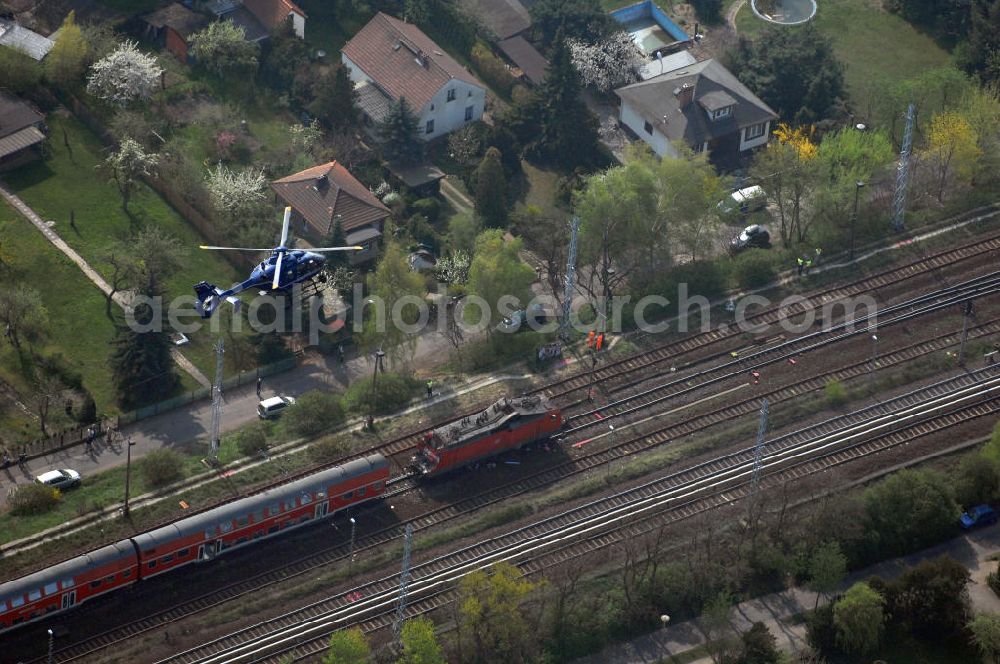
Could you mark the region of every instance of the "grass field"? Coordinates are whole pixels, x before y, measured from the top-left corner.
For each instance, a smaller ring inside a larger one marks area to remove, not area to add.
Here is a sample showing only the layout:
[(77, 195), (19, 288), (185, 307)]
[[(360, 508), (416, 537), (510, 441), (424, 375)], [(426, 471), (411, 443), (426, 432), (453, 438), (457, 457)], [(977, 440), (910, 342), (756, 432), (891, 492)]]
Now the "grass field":
[[(193, 294), (191, 285), (203, 279), (225, 285), (241, 280), (233, 267), (218, 255), (196, 249), (204, 240), (181, 216), (145, 185), (139, 185), (130, 203), (134, 221), (123, 212), (117, 188), (98, 167), (103, 159), (103, 147), (97, 137), (74, 118), (54, 115), (47, 119), (53, 137), (61, 137), (64, 128), (72, 149), (68, 151), (61, 140), (49, 140), (52, 154), (49, 159), (33, 163), (7, 175), (5, 179), (14, 191), (45, 219), (55, 220), (59, 235), (100, 273), (108, 274), (110, 270), (103, 258), (104, 251), (116, 241), (125, 240), (144, 226), (156, 226), (177, 239), (183, 248), (184, 267), (167, 281), (167, 297)], [(211, 347), (212, 341), (207, 330), (191, 336), (191, 344), (184, 349), (185, 354), (204, 372), (211, 374), (214, 366)], [(103, 301), (99, 307), (79, 308), (74, 324), (83, 327), (98, 325), (98, 319), (105, 320)], [(75, 212), (76, 231), (68, 223), (71, 211)]]
[[(883, 11), (879, 0), (820, 0), (814, 23), (832, 41), (835, 53), (845, 66), (845, 83), (849, 94), (857, 92), (868, 77), (875, 73), (898, 80), (912, 77), (927, 69), (948, 64), (949, 54), (932, 39), (898, 16)], [(740, 34), (757, 34), (768, 24), (755, 16), (748, 3), (737, 14), (737, 27)]]
[[(76, 369), (84, 375), (84, 384), (94, 397), (100, 411), (113, 405), (112, 387), (106, 367), (114, 327), (104, 314), (105, 299), (98, 289), (86, 279), (77, 266), (46, 240), (28, 220), (5, 204), (0, 209), (0, 226), (4, 233), (3, 252), (12, 279), (32, 286), (40, 292), (49, 320), (47, 337), (38, 350), (47, 355), (58, 352)], [(18, 365), (17, 353), (5, 343), (0, 354), (0, 371), (6, 381), (25, 392), (26, 384), (18, 371), (10, 369)]]

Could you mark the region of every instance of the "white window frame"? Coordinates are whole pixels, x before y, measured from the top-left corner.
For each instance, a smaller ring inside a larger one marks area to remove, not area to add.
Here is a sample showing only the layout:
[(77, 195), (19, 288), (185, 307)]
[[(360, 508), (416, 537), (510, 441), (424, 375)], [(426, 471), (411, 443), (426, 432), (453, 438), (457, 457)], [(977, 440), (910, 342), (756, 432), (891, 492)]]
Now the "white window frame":
[(714, 120), (721, 119), (730, 116), (732, 112), (732, 106), (729, 106), (713, 111), (712, 118)]
[[(767, 121), (746, 127), (744, 131), (745, 141), (755, 140), (763, 136), (766, 132)], [(759, 132), (755, 131), (759, 128)]]

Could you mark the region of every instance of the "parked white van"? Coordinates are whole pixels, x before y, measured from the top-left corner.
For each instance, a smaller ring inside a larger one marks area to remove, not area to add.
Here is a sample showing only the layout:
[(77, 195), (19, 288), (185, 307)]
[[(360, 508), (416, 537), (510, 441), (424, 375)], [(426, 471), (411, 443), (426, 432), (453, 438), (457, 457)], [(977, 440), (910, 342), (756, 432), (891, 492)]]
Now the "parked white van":
[(296, 400), (292, 397), (280, 396), (276, 396), (260, 401), (257, 408), (258, 416), (262, 419), (270, 419), (277, 416), (285, 409), (289, 406), (294, 404)]
[(719, 203), (718, 207), (725, 214), (731, 214), (737, 211), (741, 214), (746, 214), (765, 208), (767, 201), (767, 195), (765, 191), (762, 187), (756, 185), (745, 188), (736, 191)]

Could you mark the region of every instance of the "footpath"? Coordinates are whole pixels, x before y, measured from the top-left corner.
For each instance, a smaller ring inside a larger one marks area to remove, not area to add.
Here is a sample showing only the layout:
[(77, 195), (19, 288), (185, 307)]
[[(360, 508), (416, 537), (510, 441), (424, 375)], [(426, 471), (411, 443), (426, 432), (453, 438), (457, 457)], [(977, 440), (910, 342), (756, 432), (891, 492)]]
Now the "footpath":
[[(875, 575), (890, 579), (898, 577), (902, 572), (924, 560), (947, 554), (967, 567), (971, 574), (968, 590), (974, 612), (1000, 612), (1000, 600), (986, 583), (986, 576), (997, 569), (997, 561), (991, 558), (1000, 552), (1000, 524), (966, 534), (939, 545), (905, 557), (888, 560), (851, 574), (842, 584), (838, 592), (844, 591), (854, 583)], [(800, 617), (815, 607), (817, 596), (811, 591), (798, 587), (736, 604), (730, 611), (729, 622), (733, 632), (726, 636), (734, 638), (748, 630), (754, 622), (763, 622), (776, 638), (779, 649), (795, 652), (806, 647), (806, 628)], [(684, 661), (700, 664), (713, 664), (709, 656), (689, 660), (691, 650), (704, 646), (707, 641), (698, 619), (675, 623), (671, 622), (664, 628), (631, 641), (611, 646), (597, 654), (577, 660), (575, 664), (670, 664), (677, 657), (684, 655)], [(826, 605), (831, 598), (820, 596), (819, 605)]]

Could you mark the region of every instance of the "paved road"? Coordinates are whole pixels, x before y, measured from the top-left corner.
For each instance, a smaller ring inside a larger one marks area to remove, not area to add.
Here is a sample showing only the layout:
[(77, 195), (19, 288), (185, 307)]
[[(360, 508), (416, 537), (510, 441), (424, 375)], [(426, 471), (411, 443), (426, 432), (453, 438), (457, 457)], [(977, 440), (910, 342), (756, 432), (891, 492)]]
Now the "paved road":
[[(1000, 612), (1000, 599), (986, 585), (986, 576), (997, 569), (997, 561), (987, 559), (1000, 549), (1000, 524), (949, 541), (945, 543), (906, 557), (894, 559), (863, 569), (851, 575), (842, 585), (842, 589), (873, 575), (894, 578), (922, 560), (934, 558), (946, 553), (969, 568), (972, 576), (968, 588), (974, 611)], [(744, 632), (755, 622), (764, 622), (777, 639), (779, 648), (795, 651), (806, 645), (804, 624), (793, 624), (792, 617), (813, 608), (817, 596), (809, 590), (795, 588), (738, 604), (730, 611), (730, 624), (736, 634)], [(610, 647), (598, 654), (578, 660), (576, 664), (647, 664), (661, 662), (704, 644), (705, 638), (695, 619), (679, 623), (640, 638)], [(711, 658), (696, 659), (694, 664), (711, 664)], [(821, 598), (820, 604), (826, 604), (827, 599)]]

